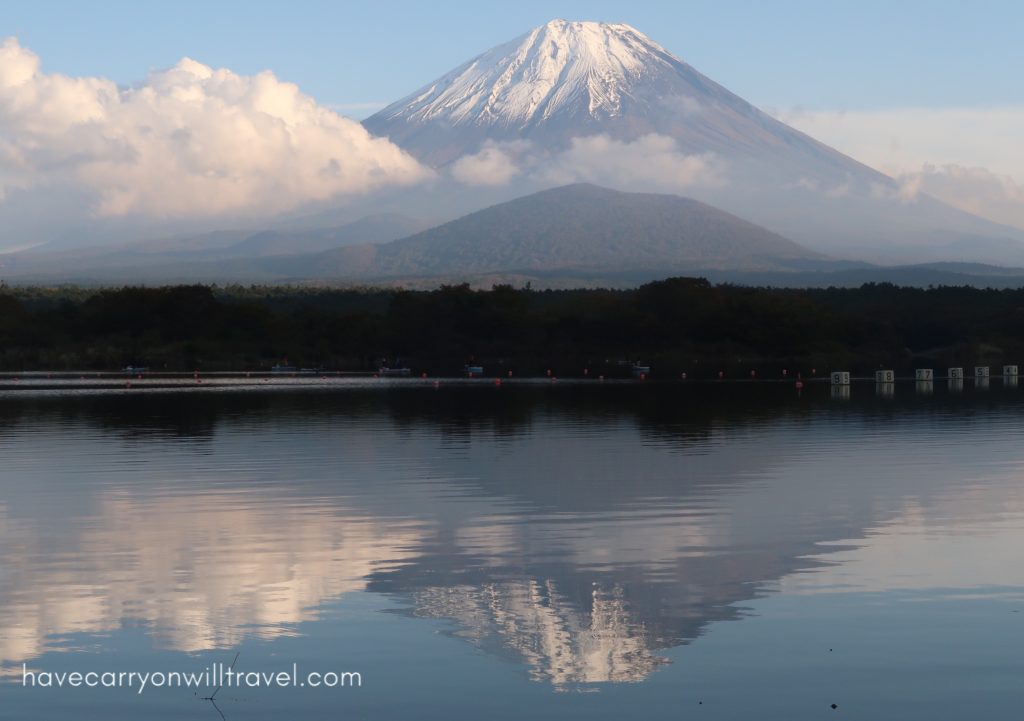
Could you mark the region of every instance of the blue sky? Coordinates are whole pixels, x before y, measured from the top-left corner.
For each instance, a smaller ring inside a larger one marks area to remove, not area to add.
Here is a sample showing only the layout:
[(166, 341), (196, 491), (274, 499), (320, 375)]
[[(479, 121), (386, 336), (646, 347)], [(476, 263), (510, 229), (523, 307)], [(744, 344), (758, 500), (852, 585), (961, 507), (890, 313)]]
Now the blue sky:
[(38, 1), (5, 5), (0, 22), (0, 36), (17, 36), (22, 44), (41, 56), (44, 71), (108, 77), (122, 84), (142, 80), (150, 69), (167, 68), (186, 55), (215, 67), (226, 67), (246, 75), (268, 68), (323, 103), (360, 115), (371, 104), (397, 99), (473, 55), (555, 17), (629, 22), (712, 78), (756, 104), (774, 110), (801, 108), (817, 110), (872, 109), (891, 107), (990, 107), (1024, 103), (1024, 86), (1018, 77), (1024, 61), (1020, 30), (1024, 25), (1024, 4), (1017, 2), (815, 2), (779, 0), (775, 2), (587, 2), (518, 0), (510, 3), (428, 2), (201, 2), (149, 3), (114, 1), (99, 3)]

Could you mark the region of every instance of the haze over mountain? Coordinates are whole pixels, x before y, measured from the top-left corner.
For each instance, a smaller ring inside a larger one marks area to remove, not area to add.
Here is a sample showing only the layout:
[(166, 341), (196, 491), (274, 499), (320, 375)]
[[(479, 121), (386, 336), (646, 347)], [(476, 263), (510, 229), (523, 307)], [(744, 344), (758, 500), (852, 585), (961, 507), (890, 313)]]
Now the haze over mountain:
[(147, 244), (146, 250), (173, 252), (176, 244), (184, 246), (196, 245), (194, 252), (224, 258), (238, 258), (284, 256), (319, 252), (348, 246), (383, 243), (404, 237), (423, 229), (427, 224), (400, 213), (379, 213), (363, 217), (337, 227), (302, 229), (275, 229), (252, 233), (239, 233), (243, 238), (226, 246), (212, 245), (208, 240), (204, 242), (209, 236), (183, 239), (176, 242)]
[(577, 179), (629, 190), (671, 190), (704, 200), (821, 251), (851, 257), (897, 260), (969, 260), (1002, 263), (1024, 263), (1024, 232), (965, 213), (905, 186), (775, 119), (703, 75), (630, 25), (555, 20), (473, 59), (363, 121), (372, 133), (386, 136), (423, 161), (474, 183), (509, 182), (517, 195), (525, 186)]
[[(61, 278), (114, 281), (120, 276), (152, 282), (158, 281), (262, 279), (288, 275), (289, 265), (285, 260), (295, 257), (304, 258), (327, 251), (352, 246), (369, 246), (402, 238), (428, 227), (428, 223), (398, 213), (382, 213), (364, 217), (336, 227), (278, 228), (257, 232), (246, 230), (231, 230), (175, 237), (155, 241), (50, 252), (41, 251), (17, 254), (0, 259), (0, 270), (7, 278), (52, 280)], [(274, 264), (282, 264), (280, 271), (273, 271)]]
[(763, 228), (701, 202), (673, 195), (620, 192), (588, 184), (575, 184), (539, 192), (480, 210), (433, 228), (387, 242), (370, 242), (420, 229), (414, 220), (400, 216), (371, 216), (341, 227), (251, 234), (244, 231), (227, 231), (164, 241), (140, 247), (92, 248), (70, 253), (16, 255), (0, 265), (3, 279), (19, 283), (82, 282), (92, 284), (145, 283), (235, 282), (308, 283), (356, 286), (370, 284), (434, 287), (441, 283), (468, 282), (484, 289), (494, 283), (531, 283), (538, 287), (628, 287), (673, 275), (703, 276), (715, 282), (792, 287), (858, 286), (867, 282), (885, 282), (922, 287), (930, 285), (974, 285), (982, 287), (1016, 287), (1024, 285), (1024, 269), (957, 263), (884, 267), (826, 257)]
[[(858, 286), (871, 281), (924, 287), (931, 285), (976, 285), (982, 287), (1017, 287), (1024, 284), (1024, 269), (974, 264), (943, 263), (886, 267), (831, 259), (742, 219), (696, 200), (670, 195), (620, 192), (588, 184), (575, 184), (539, 192), (492, 206), (399, 240), (372, 246), (355, 245), (315, 254), (256, 259), (233, 266), (233, 270), (257, 279), (365, 282), (431, 287), (439, 283), (468, 281), (482, 288), (496, 282), (531, 282), (538, 287), (608, 286), (626, 287), (671, 275), (699, 275), (715, 281), (753, 285), (801, 287)], [(231, 265), (207, 265), (205, 270), (222, 273)]]

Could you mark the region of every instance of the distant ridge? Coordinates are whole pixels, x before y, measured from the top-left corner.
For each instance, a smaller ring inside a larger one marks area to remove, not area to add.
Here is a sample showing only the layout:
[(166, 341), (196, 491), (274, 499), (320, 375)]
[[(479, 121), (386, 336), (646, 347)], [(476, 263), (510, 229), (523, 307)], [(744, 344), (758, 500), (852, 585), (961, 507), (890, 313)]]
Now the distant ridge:
[(262, 265), (288, 267), (292, 258), (308, 259), (312, 255), (344, 247), (378, 244), (405, 237), (426, 227), (426, 223), (398, 213), (377, 213), (339, 226), (304, 229), (271, 229), (260, 231), (231, 230), (169, 238), (146, 243), (114, 246), (95, 246), (63, 251), (49, 251), (43, 248), (30, 252), (0, 257), (0, 269), (10, 278), (26, 277), (51, 278), (116, 277), (116, 272), (125, 273), (126, 278), (138, 277), (153, 278), (163, 277), (188, 280), (191, 273), (199, 281), (212, 277), (223, 278), (265, 276), (267, 271), (258, 270)]
[(853, 287), (870, 282), (922, 287), (933, 285), (991, 287), (1024, 287), (1024, 268), (971, 263), (935, 263), (886, 266), (828, 258), (763, 228), (701, 202), (673, 195), (620, 192), (589, 184), (575, 184), (535, 193), (486, 208), (433, 228), (385, 243), (356, 243), (324, 251), (278, 254), (279, 243), (315, 244), (392, 234), (411, 221), (401, 216), (372, 216), (340, 228), (277, 234), (228, 233), (182, 239), (145, 252), (84, 253), (57, 270), (0, 263), (3, 279), (17, 284), (52, 283), (55, 279), (92, 284), (144, 283), (245, 282), (354, 286), (379, 285), (429, 289), (443, 283), (466, 282), (483, 289), (497, 283), (556, 288), (587, 287), (630, 287), (675, 275), (702, 276), (714, 282), (777, 287)]

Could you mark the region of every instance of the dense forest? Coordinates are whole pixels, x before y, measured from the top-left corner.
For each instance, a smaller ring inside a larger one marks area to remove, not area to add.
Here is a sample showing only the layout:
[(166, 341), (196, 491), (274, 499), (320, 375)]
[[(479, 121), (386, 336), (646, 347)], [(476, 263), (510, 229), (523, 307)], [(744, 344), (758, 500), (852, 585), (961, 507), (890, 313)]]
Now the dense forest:
[(329, 370), (371, 371), (386, 363), (436, 375), (457, 375), (466, 363), (483, 365), (488, 376), (512, 370), (522, 375), (601, 373), (628, 375), (631, 361), (651, 365), (653, 377), (716, 377), (720, 370), (732, 377), (749, 377), (752, 368), (767, 376), (784, 368), (823, 372), (838, 367), (864, 373), (882, 366), (903, 371), (918, 366), (1024, 363), (1024, 290), (997, 290), (966, 287), (908, 288), (873, 283), (852, 289), (779, 289), (716, 285), (696, 278), (672, 278), (628, 290), (536, 290), (499, 285), (483, 292), (462, 284), (425, 292), (396, 289), (346, 290), (296, 287), (190, 286), (106, 289), (64, 288), (0, 288), (0, 370), (115, 370), (130, 365), (170, 371), (266, 370), (279, 363)]

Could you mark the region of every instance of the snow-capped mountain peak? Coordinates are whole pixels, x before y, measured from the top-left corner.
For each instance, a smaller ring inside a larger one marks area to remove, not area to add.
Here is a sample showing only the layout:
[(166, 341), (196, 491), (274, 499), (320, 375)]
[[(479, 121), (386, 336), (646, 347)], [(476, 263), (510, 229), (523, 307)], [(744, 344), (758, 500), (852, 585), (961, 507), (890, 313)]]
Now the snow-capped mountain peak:
[(562, 112), (575, 114), (583, 110), (594, 118), (614, 117), (620, 114), (624, 98), (629, 97), (633, 86), (654, 68), (668, 68), (680, 61), (642, 33), (629, 25), (559, 20), (537, 28), (510, 42), (487, 51), (381, 113), (386, 119), (402, 115), (408, 122), (428, 122), (442, 120), (449, 124), (517, 127), (538, 122)]
[[(443, 171), (465, 159), (481, 173), (495, 173), (492, 185), (534, 189), (559, 178), (595, 181), (620, 190), (668, 190), (685, 194), (738, 215), (820, 251), (862, 258), (866, 244), (879, 249), (875, 258), (894, 257), (897, 243), (915, 247), (932, 242), (937, 235), (974, 246), (978, 238), (1019, 238), (1015, 231), (991, 224), (923, 196), (908, 204), (893, 180), (772, 117), (704, 75), (630, 25), (554, 20), (475, 58), (362, 122), (373, 135), (386, 137), (423, 162)], [(982, 259), (975, 251), (965, 254), (953, 248), (950, 258)], [(677, 172), (692, 161), (704, 169), (700, 173)], [(494, 157), (502, 167), (493, 171)], [(652, 143), (666, 152), (651, 151)], [(910, 251), (896, 257), (916, 257)]]
[(479, 149), (484, 142), (528, 140), (552, 150), (567, 147), (572, 138), (600, 134), (627, 141), (652, 133), (674, 138), (686, 152), (712, 152), (722, 155), (800, 152), (813, 155), (843, 175), (867, 170), (777, 121), (709, 79), (631, 25), (555, 20), (478, 56), (363, 122), (373, 134), (387, 137), (431, 165), (442, 166)]

